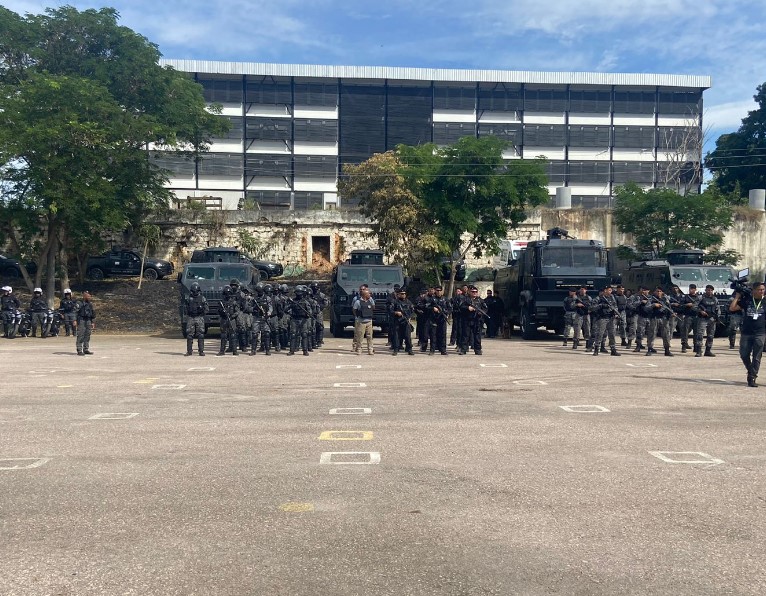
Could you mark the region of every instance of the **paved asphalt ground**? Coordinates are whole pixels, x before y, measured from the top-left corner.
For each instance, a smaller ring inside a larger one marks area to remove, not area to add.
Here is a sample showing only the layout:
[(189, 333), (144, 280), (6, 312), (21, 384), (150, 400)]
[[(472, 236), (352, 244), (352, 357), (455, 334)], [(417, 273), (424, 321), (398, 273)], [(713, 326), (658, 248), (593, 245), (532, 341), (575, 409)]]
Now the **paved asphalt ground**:
[(3, 377), (0, 411), (0, 497), (0, 595), (251, 594), (256, 595), (711, 594), (766, 594), (766, 387), (748, 388), (739, 358), (721, 339), (716, 341), (717, 358), (588, 355), (561, 347), (559, 341), (485, 340), (484, 356), (389, 356), (380, 338), (375, 356), (350, 354), (350, 340), (329, 338), (323, 350), (310, 356), (213, 357), (215, 340), (208, 340), (208, 357), (183, 357), (184, 341), (158, 337), (95, 335), (90, 357), (76, 357), (70, 338), (0, 340)]

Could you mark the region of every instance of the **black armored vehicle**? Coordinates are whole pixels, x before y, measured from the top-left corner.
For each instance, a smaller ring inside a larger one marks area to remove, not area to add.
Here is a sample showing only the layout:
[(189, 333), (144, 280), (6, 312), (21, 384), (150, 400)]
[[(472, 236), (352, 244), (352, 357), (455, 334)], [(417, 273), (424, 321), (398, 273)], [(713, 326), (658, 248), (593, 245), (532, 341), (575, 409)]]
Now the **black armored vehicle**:
[(189, 295), (191, 284), (195, 282), (199, 283), (203, 295), (207, 300), (209, 307), (209, 312), (206, 318), (206, 327), (220, 327), (220, 314), (222, 305), (223, 289), (234, 278), (238, 279), (242, 289), (246, 291), (252, 291), (261, 278), (258, 271), (251, 263), (225, 262), (210, 262), (208, 263), (190, 263), (184, 266), (182, 271), (178, 273), (179, 293), (179, 310), (182, 334), (186, 337), (186, 319), (182, 306), (185, 298)]
[(589, 295), (597, 297), (599, 289), (611, 281), (607, 260), (607, 251), (602, 242), (595, 240), (580, 240), (570, 237), (567, 230), (555, 228), (547, 231), (547, 239), (529, 242), (519, 255), (509, 266), (498, 269), (494, 283), (494, 293), (503, 300), (505, 310), (503, 316), (503, 328), (512, 329), (512, 325), (519, 325), (524, 339), (532, 339), (540, 326), (562, 334), (564, 327), (564, 316), (563, 301), (571, 287), (575, 289), (585, 286)]
[(405, 286), (405, 279), (402, 267), (398, 265), (386, 265), (383, 260), (384, 254), (382, 250), (356, 250), (351, 252), (346, 262), (335, 267), (333, 271), (330, 301), (330, 330), (334, 337), (341, 337), (346, 326), (354, 326), (354, 317), (352, 311), (353, 300), (357, 297), (360, 285), (367, 284), (375, 301), (373, 325), (384, 329), (387, 320), (386, 301), (395, 285)]

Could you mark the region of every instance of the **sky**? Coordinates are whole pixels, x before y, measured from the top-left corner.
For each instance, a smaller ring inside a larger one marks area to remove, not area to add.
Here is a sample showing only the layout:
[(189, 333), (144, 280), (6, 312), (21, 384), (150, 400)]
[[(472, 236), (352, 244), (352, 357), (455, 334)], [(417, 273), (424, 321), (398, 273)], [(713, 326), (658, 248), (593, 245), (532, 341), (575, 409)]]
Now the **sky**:
[(121, 14), (120, 23), (138, 32), (159, 46), (164, 58), (276, 63), (414, 67), (711, 75), (713, 87), (704, 94), (703, 126), (706, 130), (706, 150), (712, 150), (719, 135), (736, 130), (749, 111), (756, 108), (753, 97), (759, 84), (766, 82), (766, 37), (763, 33), (766, 19), (766, 3), (749, 0), (517, 0), (386, 0), (375, 2), (363, 0), (113, 0), (109, 3), (75, 0), (64, 2), (29, 0), (0, 0), (1, 5), (18, 13), (41, 13), (46, 8), (68, 4), (80, 10), (112, 6)]

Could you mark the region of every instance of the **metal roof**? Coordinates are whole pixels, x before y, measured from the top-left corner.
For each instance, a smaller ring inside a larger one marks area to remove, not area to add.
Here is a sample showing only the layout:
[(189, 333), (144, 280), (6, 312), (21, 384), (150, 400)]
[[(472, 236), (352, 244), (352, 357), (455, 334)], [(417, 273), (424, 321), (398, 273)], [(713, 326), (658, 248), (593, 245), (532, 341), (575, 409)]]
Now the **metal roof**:
[(693, 75), (638, 73), (562, 72), (495, 70), (471, 70), (369, 66), (342, 66), (320, 65), (278, 64), (269, 63), (163, 59), (160, 63), (184, 72), (213, 74), (325, 78), (418, 80), (423, 81), (458, 82), (496, 82), (544, 84), (643, 86), (658, 86), (700, 88), (711, 88), (711, 76)]

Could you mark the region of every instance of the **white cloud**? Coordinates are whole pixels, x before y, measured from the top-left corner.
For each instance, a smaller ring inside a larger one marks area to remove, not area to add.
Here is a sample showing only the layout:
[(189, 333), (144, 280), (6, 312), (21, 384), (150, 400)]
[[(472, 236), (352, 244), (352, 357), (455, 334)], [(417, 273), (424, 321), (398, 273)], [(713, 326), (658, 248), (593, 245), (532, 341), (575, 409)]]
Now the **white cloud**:
[(731, 102), (710, 106), (706, 106), (703, 118), (706, 128), (709, 127), (713, 130), (726, 131), (733, 131), (739, 128), (743, 118), (746, 117), (749, 111), (757, 109), (758, 106), (753, 99), (746, 101), (741, 101)]

